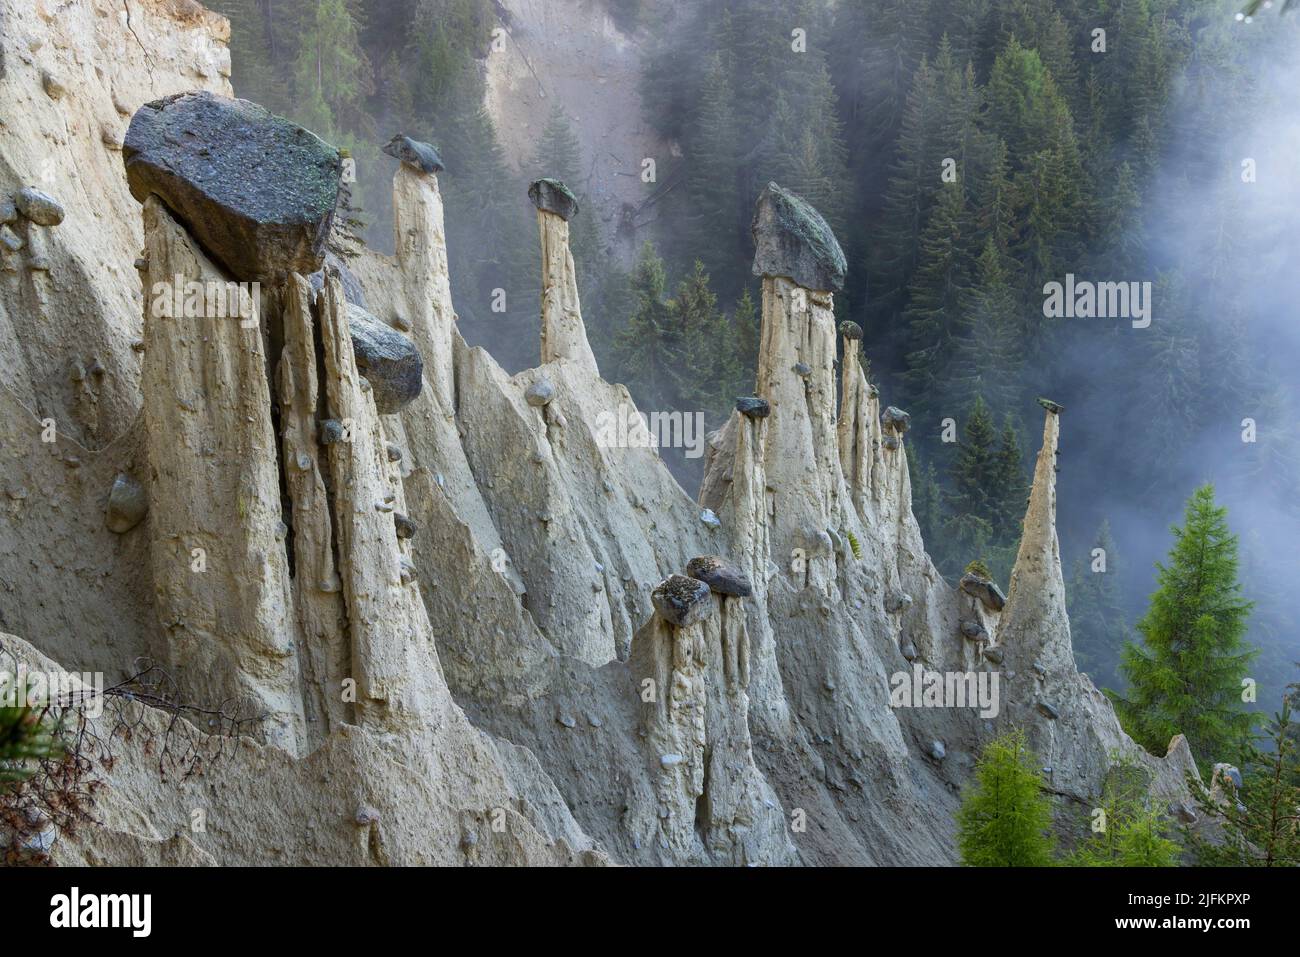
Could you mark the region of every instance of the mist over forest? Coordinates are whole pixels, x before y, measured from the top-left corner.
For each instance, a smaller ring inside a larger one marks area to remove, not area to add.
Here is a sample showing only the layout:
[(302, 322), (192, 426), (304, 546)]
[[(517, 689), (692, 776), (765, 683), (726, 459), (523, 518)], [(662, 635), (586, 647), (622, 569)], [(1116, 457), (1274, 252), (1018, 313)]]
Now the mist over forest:
[[(234, 89), (348, 149), (356, 162), (354, 231), (378, 248), (391, 248), (390, 160), (378, 150), (397, 131), (434, 143), (443, 157), (450, 273), (462, 333), (513, 372), (534, 362), (538, 328), (534, 222), (523, 192), (529, 180), (550, 175), (571, 184), (583, 207), (572, 227), (587, 326), (604, 378), (626, 383), (641, 410), (702, 412), (710, 430), (725, 422), (735, 397), (751, 393), (758, 346), (758, 279), (751, 274), (750, 218), (759, 188), (775, 180), (821, 210), (849, 257), (848, 289), (836, 297), (837, 318), (859, 323), (870, 377), (887, 401), (912, 413), (912, 504), (937, 567), (954, 581), (971, 559), (984, 560), (1004, 587), (1015, 554), (1041, 422), (1040, 395), (1064, 405), (1059, 514), (1076, 657), (1099, 685), (1122, 688), (1118, 655), (1144, 610), (1188, 494), (1210, 480), (1239, 539), (1262, 708), (1271, 709), (1300, 656), (1291, 591), (1300, 575), (1296, 394), (1297, 194), (1290, 170), (1300, 144), (1300, 25), (1266, 7), (1243, 19), (1236, 4), (1190, 0), (842, 0), (835, 2), (592, 0), (585, 14), (607, 20), (608, 43), (635, 51), (635, 85), (646, 155), (619, 155), (618, 184), (593, 173), (604, 150), (590, 120), (602, 92), (580, 100), (552, 95), (530, 125), (530, 149), (508, 149), (489, 103), (486, 60), (494, 42), (529, 50), (530, 35), (490, 0), (212, 0), (231, 20)], [(1044, 285), (1078, 281), (1151, 284), (1149, 326), (1121, 317), (1045, 317)], [(668, 447), (661, 452), (689, 494), (696, 493), (704, 461)], [(1105, 548), (1106, 572), (1093, 572), (1095, 547)]]

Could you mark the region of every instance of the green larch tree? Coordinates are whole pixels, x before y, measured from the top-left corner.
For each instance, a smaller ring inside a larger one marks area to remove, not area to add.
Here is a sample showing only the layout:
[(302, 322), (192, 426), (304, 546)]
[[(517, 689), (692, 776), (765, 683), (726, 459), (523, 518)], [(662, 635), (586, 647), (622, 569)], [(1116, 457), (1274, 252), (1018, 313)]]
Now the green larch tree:
[(1197, 487), (1187, 502), (1183, 526), (1173, 528), (1174, 542), (1166, 564), (1158, 564), (1158, 588), (1150, 597), (1148, 610), (1137, 626), (1142, 642), (1126, 644), (1120, 668), (1130, 687), (1123, 696), (1111, 693), (1122, 723), (1131, 736), (1153, 754), (1162, 754), (1174, 734), (1184, 734), (1199, 765), (1205, 771), (1249, 732), (1254, 718), (1242, 706), (1242, 683), (1255, 652), (1244, 641), (1252, 604), (1243, 598), (1238, 577), (1238, 539), (1229, 529), (1226, 509), (1216, 503), (1212, 484)]
[(963, 865), (993, 867), (1029, 867), (1051, 865), (1054, 842), (1050, 834), (1052, 815), (1050, 798), (1043, 792), (1038, 760), (1026, 746), (1023, 732), (1016, 730), (993, 740), (985, 746), (977, 762), (973, 782), (967, 785), (957, 816), (960, 859)]

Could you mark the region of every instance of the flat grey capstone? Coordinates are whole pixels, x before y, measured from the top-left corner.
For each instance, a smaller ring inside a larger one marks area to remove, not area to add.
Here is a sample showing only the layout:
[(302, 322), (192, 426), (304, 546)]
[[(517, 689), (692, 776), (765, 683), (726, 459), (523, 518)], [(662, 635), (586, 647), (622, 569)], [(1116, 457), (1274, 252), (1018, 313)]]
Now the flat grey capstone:
[(157, 195), (218, 264), (237, 281), (274, 280), (293, 270), (305, 276), (321, 269), (339, 192), (342, 163), (339, 151), (311, 132), (247, 100), (227, 98), (205, 91), (179, 93), (146, 103), (133, 115), (123, 144), (123, 160), (131, 193), (142, 204), (151, 193)]
[(844, 254), (830, 227), (818, 211), (803, 199), (774, 183), (769, 183), (759, 195), (751, 228), (755, 249), (752, 273), (758, 276), (787, 277), (799, 285), (814, 291), (839, 291), (843, 286), (847, 265)]
[(1036, 400), (1044, 409), (1053, 414), (1059, 415), (1064, 409), (1062, 405), (1052, 400), (1040, 397)]
[(435, 147), (430, 144), (415, 140), (403, 134), (397, 134), (381, 149), (385, 154), (398, 159), (407, 166), (427, 174), (440, 172), (445, 168)]
[(709, 586), (704, 582), (683, 575), (672, 575), (657, 586), (652, 593), (652, 602), (656, 610), (665, 621), (677, 627), (684, 627), (702, 620), (712, 612), (713, 606)]
[(882, 423), (885, 429), (895, 432), (900, 435), (906, 433), (910, 427), (910, 414), (894, 406), (889, 406), (881, 412)]
[(747, 598), (753, 591), (747, 576), (737, 567), (718, 556), (709, 555), (692, 558), (687, 565), (687, 575), (708, 585), (711, 590), (720, 594)]
[(528, 196), (537, 209), (553, 213), (568, 221), (579, 212), (579, 207), (575, 196), (566, 184), (559, 180), (544, 178), (531, 183), (528, 190)]
[(996, 583), (973, 573), (967, 572), (959, 581), (960, 590), (978, 599), (990, 610), (1001, 611), (1005, 604), (1005, 597)]

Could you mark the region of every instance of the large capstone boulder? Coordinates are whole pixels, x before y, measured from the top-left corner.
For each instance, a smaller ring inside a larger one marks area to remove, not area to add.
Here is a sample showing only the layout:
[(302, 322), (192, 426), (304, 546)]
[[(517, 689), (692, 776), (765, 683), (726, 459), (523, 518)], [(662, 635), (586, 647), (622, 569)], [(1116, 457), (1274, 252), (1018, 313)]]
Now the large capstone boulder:
[(799, 285), (814, 291), (836, 291), (842, 288), (847, 267), (845, 256), (832, 231), (820, 213), (804, 200), (774, 183), (769, 183), (759, 196), (751, 228), (755, 246), (753, 274), (759, 276), (788, 277)]
[(652, 593), (652, 602), (656, 610), (664, 620), (673, 625), (682, 627), (701, 621), (713, 611), (709, 585), (694, 578), (678, 575), (672, 575), (657, 586)]
[(737, 567), (716, 556), (702, 556), (691, 559), (687, 565), (687, 575), (708, 585), (711, 590), (720, 594), (747, 598), (752, 592), (752, 587), (746, 575)]
[(156, 193), (210, 255), (238, 281), (273, 280), (292, 270), (307, 276), (321, 268), (340, 186), (341, 158), (338, 151), (311, 132), (248, 101), (200, 91), (177, 94), (144, 104), (133, 116), (124, 142), (123, 155), (131, 195), (141, 202)]
[(1050, 413), (1058, 415), (1062, 412), (1064, 407), (1055, 401), (1046, 398), (1038, 397), (1037, 402)]
[(991, 580), (968, 571), (959, 581), (959, 588), (964, 592), (978, 599), (987, 608), (994, 611), (1001, 611), (1005, 604), (1006, 599), (998, 586)]
[(383, 149), (384, 153), (400, 160), (403, 164), (427, 174), (437, 173), (445, 168), (436, 149), (430, 144), (412, 139), (399, 133), (393, 137)]
[(890, 406), (882, 411), (881, 416), (882, 424), (885, 430), (901, 435), (907, 432), (910, 428), (910, 414), (894, 406)]
[(579, 208), (576, 198), (570, 189), (560, 180), (544, 178), (531, 183), (528, 190), (528, 196), (537, 209), (556, 214), (566, 221), (577, 215)]
[(760, 397), (737, 397), (735, 408), (743, 415), (751, 419), (767, 418), (770, 414), (770, 404), (767, 400)]
[(839, 323), (838, 329), (840, 334), (847, 340), (854, 341), (860, 341), (863, 337), (863, 330), (859, 324), (850, 320), (844, 320)]
[(347, 303), (347, 315), (354, 354), (358, 370), (370, 384), (377, 409), (382, 415), (395, 413), (416, 398), (421, 391), (423, 367), (422, 358), (414, 342), (406, 336), (383, 323), (359, 306)]

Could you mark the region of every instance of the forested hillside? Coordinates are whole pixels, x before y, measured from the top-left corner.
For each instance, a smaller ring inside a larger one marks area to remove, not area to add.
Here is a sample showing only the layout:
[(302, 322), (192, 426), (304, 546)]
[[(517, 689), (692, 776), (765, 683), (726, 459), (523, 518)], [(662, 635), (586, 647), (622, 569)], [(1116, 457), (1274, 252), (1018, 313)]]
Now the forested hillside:
[[(1212, 478), (1241, 530), (1245, 589), (1257, 603), (1250, 639), (1261, 646), (1261, 700), (1274, 701), (1296, 650), (1286, 586), (1295, 579), (1297, 458), (1292, 361), (1297, 343), (1282, 321), (1296, 297), (1295, 240), (1269, 215), (1281, 198), (1269, 172), (1294, 164), (1295, 126), (1261, 118), (1295, 115), (1297, 25), (1266, 10), (1239, 22), (1235, 5), (1199, 0), (848, 0), (828, 2), (618, 0), (605, 9), (643, 51), (642, 120), (671, 149), (644, 190), (655, 217), (629, 236), (584, 207), (573, 229), (589, 332), (605, 377), (627, 383), (642, 410), (702, 411), (713, 428), (751, 387), (758, 329), (749, 224), (757, 191), (772, 179), (808, 199), (828, 218), (850, 259), (848, 290), (835, 299), (840, 317), (860, 323), (872, 378), (913, 415), (912, 503), (937, 566), (949, 577), (981, 558), (1004, 585), (1014, 556), (1028, 488), (1027, 455), (1037, 446), (1038, 396), (1064, 404), (1072, 440), (1061, 456), (1062, 529), (1077, 657), (1101, 684), (1118, 685), (1119, 650), (1153, 583), (1151, 568), (1190, 489)], [(581, 119), (556, 102), (525, 168), (508, 163), (484, 103), (483, 71), (496, 28), (511, 29), (506, 8), (481, 0), (210, 0), (232, 19), (235, 89), (352, 150), (359, 173), (353, 192), (371, 243), (389, 244), (387, 167), (377, 149), (397, 129), (436, 143), (444, 159), (452, 285), (463, 333), (513, 369), (535, 362), (537, 320), (533, 228), (522, 184), (542, 174), (580, 183), (586, 155)], [(1045, 286), (1070, 276), (1086, 282), (1150, 283), (1149, 319), (1045, 317)], [(669, 448), (663, 452), (691, 492), (701, 463)]]

